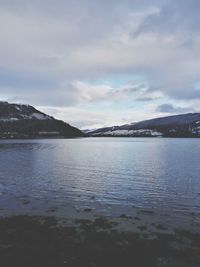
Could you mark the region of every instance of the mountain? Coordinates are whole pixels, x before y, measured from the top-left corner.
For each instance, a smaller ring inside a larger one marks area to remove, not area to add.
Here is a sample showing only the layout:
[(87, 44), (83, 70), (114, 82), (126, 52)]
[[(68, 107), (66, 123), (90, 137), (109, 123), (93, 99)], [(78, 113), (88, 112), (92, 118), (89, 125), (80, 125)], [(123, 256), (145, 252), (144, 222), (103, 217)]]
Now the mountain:
[(61, 137), (79, 137), (84, 136), (84, 133), (78, 129), (60, 120), (58, 120), (39, 111), (33, 107), (29, 105), (15, 104), (11, 104), (7, 102), (0, 102), (0, 138), (28, 138)]
[(93, 131), (87, 131), (87, 134), (91, 136), (118, 136), (118, 137), (122, 136), (143, 137), (200, 137), (200, 113), (188, 113), (190, 114), (177, 115), (147, 120), (135, 123), (118, 126), (108, 127), (97, 129)]

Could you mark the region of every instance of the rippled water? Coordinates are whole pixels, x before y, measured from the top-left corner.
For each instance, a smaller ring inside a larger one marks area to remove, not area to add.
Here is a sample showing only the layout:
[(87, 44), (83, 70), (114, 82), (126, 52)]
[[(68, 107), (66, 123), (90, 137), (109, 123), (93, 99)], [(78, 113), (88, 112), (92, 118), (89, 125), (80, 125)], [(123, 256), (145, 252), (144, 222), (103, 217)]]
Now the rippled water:
[(84, 138), (82, 139), (36, 140), (9, 140), (0, 141), (0, 214), (10, 211), (16, 213), (23, 209), (26, 211), (46, 209), (56, 206), (61, 208), (71, 204), (80, 207), (90, 206), (113, 212), (105, 207), (118, 207), (121, 213), (126, 207), (137, 207), (170, 213), (175, 212), (180, 218), (200, 213), (200, 141), (196, 139), (132, 138)]

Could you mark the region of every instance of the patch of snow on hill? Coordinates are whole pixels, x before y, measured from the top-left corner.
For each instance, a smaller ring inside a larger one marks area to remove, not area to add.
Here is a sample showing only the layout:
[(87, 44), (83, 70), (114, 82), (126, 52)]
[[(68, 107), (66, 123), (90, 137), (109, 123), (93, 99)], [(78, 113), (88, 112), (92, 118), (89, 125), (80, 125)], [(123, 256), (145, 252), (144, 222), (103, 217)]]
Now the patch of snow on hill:
[(17, 121), (20, 119), (16, 118), (0, 118), (0, 121), (7, 122), (12, 122)]
[(46, 115), (38, 113), (32, 113), (30, 117), (30, 118), (40, 120), (45, 120), (50, 119), (50, 117)]
[(19, 111), (21, 111), (21, 108), (19, 106), (15, 106), (15, 109)]
[(193, 134), (200, 134), (200, 126), (194, 128), (192, 128), (191, 131)]
[(112, 130), (104, 132), (99, 132), (91, 134), (94, 136), (96, 135), (109, 136), (153, 136), (157, 137), (158, 136), (162, 136), (163, 134), (154, 130), (145, 129), (142, 129), (138, 130)]

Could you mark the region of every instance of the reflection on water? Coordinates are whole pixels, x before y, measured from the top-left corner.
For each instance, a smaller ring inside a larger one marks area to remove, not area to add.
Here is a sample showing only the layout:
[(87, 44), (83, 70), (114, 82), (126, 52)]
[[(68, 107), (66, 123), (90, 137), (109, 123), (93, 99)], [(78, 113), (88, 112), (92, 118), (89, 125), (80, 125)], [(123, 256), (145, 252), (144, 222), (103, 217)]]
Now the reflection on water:
[(0, 208), (5, 209), (10, 207), (17, 212), (18, 207), (16, 199), (23, 199), (27, 197), (33, 201), (39, 200), (38, 205), (50, 205), (65, 206), (69, 203), (80, 206), (88, 205), (97, 206), (116, 205), (122, 210), (126, 207), (139, 207), (151, 209), (155, 211), (173, 212), (186, 218), (192, 213), (200, 214), (200, 166), (199, 162), (200, 156), (200, 144), (198, 139), (194, 139), (128, 138), (86, 138), (84, 139), (46, 140), (9, 140), (0, 141)]

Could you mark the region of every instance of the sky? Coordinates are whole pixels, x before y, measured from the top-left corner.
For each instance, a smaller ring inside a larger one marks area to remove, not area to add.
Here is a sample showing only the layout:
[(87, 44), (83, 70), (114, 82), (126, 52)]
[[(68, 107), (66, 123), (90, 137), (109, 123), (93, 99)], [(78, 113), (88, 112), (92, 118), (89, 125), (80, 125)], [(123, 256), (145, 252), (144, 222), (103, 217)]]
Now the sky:
[(100, 127), (125, 124), (152, 118), (191, 112), (200, 112), (200, 0), (71, 0), (0, 0), (0, 100), (15, 103), (23, 103), (33, 105), (42, 111), (82, 129), (91, 129)]

